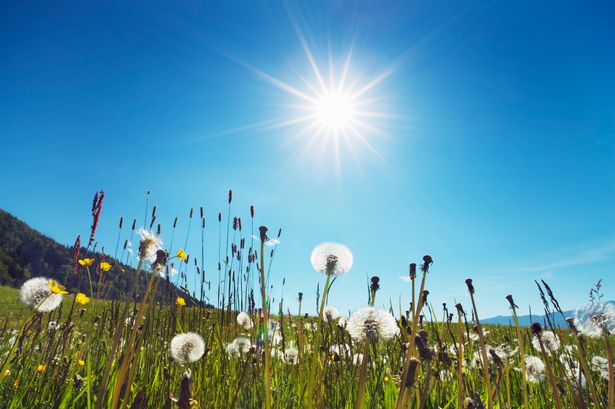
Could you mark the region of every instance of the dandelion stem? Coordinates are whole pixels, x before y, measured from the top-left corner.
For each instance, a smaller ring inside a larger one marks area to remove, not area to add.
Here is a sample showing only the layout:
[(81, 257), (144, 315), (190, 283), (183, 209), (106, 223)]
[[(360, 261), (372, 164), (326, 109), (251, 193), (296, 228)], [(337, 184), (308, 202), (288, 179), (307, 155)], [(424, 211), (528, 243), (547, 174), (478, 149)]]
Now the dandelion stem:
[(264, 271), (265, 245), (265, 240), (261, 240), (260, 259), (261, 290), (264, 326), (264, 359), (265, 369), (264, 379), (265, 399), (265, 405), (266, 409), (271, 409), (272, 405), (271, 394), (270, 358), (268, 332), (269, 312), (266, 294), (266, 285)]
[(613, 409), (615, 401), (615, 388), (614, 363), (612, 347), (607, 331), (603, 329), (603, 337), (607, 354), (608, 366), (608, 392), (607, 409)]

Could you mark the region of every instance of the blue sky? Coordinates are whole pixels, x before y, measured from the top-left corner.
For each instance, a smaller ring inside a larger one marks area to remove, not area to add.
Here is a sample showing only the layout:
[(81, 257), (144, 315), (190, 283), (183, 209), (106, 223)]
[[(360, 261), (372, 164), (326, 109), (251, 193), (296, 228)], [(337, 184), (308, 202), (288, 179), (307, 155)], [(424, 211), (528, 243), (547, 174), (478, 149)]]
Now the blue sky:
[[(474, 278), (480, 313), (485, 317), (507, 312), (506, 294), (512, 293), (520, 306), (541, 310), (533, 279), (545, 278), (567, 308), (585, 303), (589, 288), (602, 277), (607, 298), (613, 299), (615, 255), (615, 61), (613, 7), (606, 2), (583, 3), (527, 2), (481, 4), (466, 2), (311, 2), (144, 3), (132, 2), (122, 4), (53, 2), (3, 4), (0, 13), (0, 171), (0, 206), (63, 243), (71, 244), (77, 234), (88, 235), (90, 198), (97, 189), (107, 192), (98, 238), (110, 253), (115, 246), (118, 217), (143, 219), (145, 191), (151, 190), (166, 241), (175, 215), (180, 217), (178, 236), (185, 234), (189, 208), (204, 206), (207, 219), (206, 269), (209, 277), (217, 277), (217, 212), (226, 212), (227, 190), (235, 191), (232, 213), (247, 221), (249, 205), (256, 207), (256, 223), (284, 230), (271, 275), (278, 293), (284, 276), (287, 304), (301, 290), (312, 309), (316, 282), (325, 280), (310, 268), (309, 255), (314, 245), (325, 240), (346, 243), (356, 256), (353, 271), (337, 280), (330, 302), (346, 312), (366, 303), (365, 275), (381, 276), (381, 304), (407, 302), (410, 288), (397, 277), (407, 274), (407, 264), (431, 253), (435, 261), (426, 286), (438, 311), (441, 303), (468, 302), (464, 279)], [(307, 47), (325, 74), (330, 64), (337, 73), (351, 47), (353, 52), (349, 71), (358, 86), (387, 73), (365, 96), (373, 110), (386, 115), (364, 119), (375, 130), (365, 129), (335, 150), (331, 135), (319, 135), (305, 148), (313, 132), (301, 132), (305, 125), (273, 126), (296, 115), (297, 97), (272, 84), (271, 77), (304, 90), (314, 77), (302, 45)], [(193, 228), (188, 252), (200, 253), (198, 232)]]

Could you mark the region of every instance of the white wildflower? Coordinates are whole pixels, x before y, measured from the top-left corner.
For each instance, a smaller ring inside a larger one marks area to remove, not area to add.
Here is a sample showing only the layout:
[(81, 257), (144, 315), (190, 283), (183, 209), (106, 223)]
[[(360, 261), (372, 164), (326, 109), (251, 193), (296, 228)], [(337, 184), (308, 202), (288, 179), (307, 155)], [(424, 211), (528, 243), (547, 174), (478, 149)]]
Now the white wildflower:
[(512, 347), (506, 344), (499, 344), (495, 349), (495, 351), (498, 356), (504, 360), (505, 359), (510, 359), (518, 353), (518, 348), (513, 349)]
[(353, 264), (353, 256), (350, 250), (345, 245), (329, 242), (323, 243), (315, 247), (311, 254), (311, 263), (315, 271), (326, 274), (339, 275), (347, 273), (351, 268)]
[(386, 340), (395, 337), (399, 332), (399, 328), (395, 319), (387, 310), (371, 307), (363, 307), (354, 312), (348, 320), (347, 329), (352, 338), (356, 340), (361, 340), (366, 339), (374, 341), (378, 339)]
[[(542, 331), (541, 335), (541, 339), (543, 344), (546, 351), (547, 352), (555, 353), (560, 349), (561, 343), (558, 336), (551, 331)], [(539, 351), (541, 350), (539, 340), (537, 335), (534, 335), (532, 342), (533, 347)]]
[(196, 361), (202, 357), (205, 351), (205, 344), (201, 336), (195, 333), (190, 332), (178, 334), (171, 340), (170, 348), (170, 352), (172, 359), (181, 364), (184, 364)]
[(238, 356), (245, 353), (249, 352), (252, 347), (251, 341), (245, 337), (238, 337), (226, 346), (226, 350), (229, 355), (234, 356)]
[[(471, 333), (469, 337), (471, 341), (478, 342), (480, 339), (478, 331), (478, 328), (475, 328), (474, 331), (476, 332)], [(483, 328), (482, 331), (483, 338), (487, 336), (489, 333), (489, 331)]]
[(575, 314), (574, 320), (578, 330), (584, 335), (588, 337), (597, 338), (602, 336), (604, 331), (610, 334), (615, 334), (615, 306), (611, 303), (592, 303), (581, 309), (576, 311)]
[(323, 321), (326, 322), (330, 322), (335, 321), (338, 317), (339, 319), (339, 312), (336, 307), (330, 306), (326, 306), (323, 311)]
[(591, 365), (592, 369), (593, 370), (600, 373), (600, 375), (603, 379), (608, 380), (609, 378), (608, 361), (606, 358), (599, 356), (594, 356), (591, 361)]
[(526, 378), (528, 382), (535, 383), (539, 383), (545, 380), (545, 365), (539, 357), (530, 355), (525, 357), (526, 371)]
[(347, 344), (337, 344), (335, 345), (331, 345), (329, 349), (329, 353), (338, 355), (341, 358), (347, 358), (351, 356), (351, 350), (349, 345)]
[(49, 287), (49, 279), (42, 277), (37, 277), (28, 280), (23, 284), (20, 290), (20, 296), (21, 302), (27, 306), (40, 312), (49, 312), (57, 308), (61, 303), (63, 298), (63, 294), (57, 294), (52, 292)]
[(248, 314), (244, 312), (240, 312), (237, 316), (236, 320), (238, 324), (246, 330), (249, 330), (253, 328), (253, 322), (251, 318)]
[(294, 365), (298, 363), (298, 358), (299, 352), (296, 348), (291, 346), (285, 349), (283, 357), (284, 362), (285, 362), (289, 364)]
[(450, 382), (453, 378), (453, 374), (451, 371), (444, 369), (439, 372), (437, 376), (439, 380), (446, 382)]
[(163, 249), (162, 244), (163, 246), (162, 240), (155, 234), (151, 231), (141, 228), (137, 231), (141, 238), (139, 249), (139, 259), (146, 260), (152, 263), (156, 261), (156, 255), (157, 251)]

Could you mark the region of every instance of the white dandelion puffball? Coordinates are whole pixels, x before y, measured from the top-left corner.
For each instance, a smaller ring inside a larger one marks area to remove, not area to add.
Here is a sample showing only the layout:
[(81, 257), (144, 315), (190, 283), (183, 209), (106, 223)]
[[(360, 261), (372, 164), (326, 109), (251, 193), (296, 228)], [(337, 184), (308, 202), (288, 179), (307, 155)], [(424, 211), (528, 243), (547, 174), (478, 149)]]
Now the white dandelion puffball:
[(341, 358), (347, 358), (351, 356), (351, 349), (349, 345), (347, 344), (336, 344), (330, 346), (329, 351), (330, 354), (339, 356)]
[(49, 279), (42, 277), (37, 277), (28, 280), (23, 284), (20, 290), (20, 296), (21, 302), (27, 306), (40, 312), (49, 312), (57, 308), (62, 303), (63, 295), (53, 293), (49, 287)]
[(510, 359), (518, 353), (518, 348), (513, 349), (513, 348), (506, 344), (499, 344), (495, 349), (495, 351), (498, 356), (503, 359)]
[(139, 249), (139, 256), (142, 260), (146, 260), (153, 263), (156, 259), (156, 255), (157, 251), (163, 249), (163, 244), (161, 239), (155, 234), (151, 231), (140, 228), (138, 231), (139, 236), (141, 237)]
[(380, 339), (383, 340), (388, 340), (399, 334), (399, 328), (394, 317), (387, 310), (371, 307), (363, 307), (354, 312), (347, 321), (347, 330), (353, 339), (358, 341), (365, 339), (373, 341)]
[(246, 330), (249, 330), (253, 328), (253, 322), (251, 318), (248, 314), (244, 312), (240, 312), (237, 316), (236, 320), (238, 324)]
[(196, 361), (202, 357), (205, 351), (205, 344), (201, 336), (195, 333), (189, 332), (187, 333), (182, 333), (177, 335), (171, 340), (170, 349), (170, 353), (173, 360), (181, 364), (184, 364)]
[(348, 320), (348, 317), (340, 317), (338, 323), (338, 327), (343, 328), (341, 329), (346, 329), (347, 324)]
[(599, 356), (594, 356), (591, 361), (591, 365), (592, 369), (593, 370), (600, 373), (601, 377), (606, 380), (610, 379), (609, 378), (608, 361), (606, 358)]
[[(546, 351), (548, 352), (555, 353), (560, 349), (561, 343), (558, 337), (551, 331), (543, 331), (541, 334), (541, 339)], [(539, 341), (538, 336), (535, 335), (532, 340), (533, 347), (539, 351), (541, 350)]]
[(323, 311), (323, 321), (326, 322), (330, 322), (334, 321), (339, 318), (339, 312), (336, 307), (330, 306), (326, 306)]
[(541, 359), (535, 356), (530, 355), (525, 357), (526, 371), (526, 378), (528, 382), (537, 384), (542, 382), (545, 378), (545, 365)]
[(252, 346), (251, 342), (248, 338), (244, 337), (238, 337), (226, 346), (226, 350), (229, 355), (234, 356), (238, 356), (245, 353), (249, 352)]
[(351, 268), (353, 264), (353, 254), (347, 247), (341, 244), (328, 242), (317, 245), (311, 253), (311, 263), (315, 271), (320, 272), (325, 274), (340, 275), (347, 273)]
[(596, 338), (601, 337), (605, 331), (610, 334), (615, 334), (615, 306), (611, 303), (592, 303), (575, 312), (574, 322), (580, 332), (587, 337)]
[(298, 362), (299, 351), (294, 347), (290, 347), (285, 349), (283, 357), (284, 362), (293, 365), (297, 364)]

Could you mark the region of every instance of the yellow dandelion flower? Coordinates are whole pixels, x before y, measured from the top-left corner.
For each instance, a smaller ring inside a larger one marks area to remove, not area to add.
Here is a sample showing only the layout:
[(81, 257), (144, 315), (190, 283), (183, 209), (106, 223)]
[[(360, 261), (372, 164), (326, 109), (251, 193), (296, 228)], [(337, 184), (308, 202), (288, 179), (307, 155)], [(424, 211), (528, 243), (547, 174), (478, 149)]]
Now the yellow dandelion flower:
[(177, 251), (176, 255), (179, 260), (184, 261), (186, 260), (187, 256), (186, 252), (181, 248)]
[(49, 288), (52, 293), (59, 294), (68, 294), (65, 287), (61, 285), (54, 280), (49, 280), (48, 285)]
[(385, 375), (383, 379), (385, 383), (386, 382), (389, 382), (390, 378), (388, 375)]
[(90, 298), (86, 296), (86, 295), (82, 293), (78, 293), (75, 298), (75, 302), (80, 305), (84, 305), (90, 302)]
[(179, 307), (187, 305), (186, 304), (185, 299), (181, 297), (178, 296), (176, 300), (176, 306), (180, 306)]
[(37, 368), (37, 372), (42, 373), (46, 371), (47, 367), (47, 365), (45, 364), (39, 364)]
[(83, 359), (79, 359), (78, 361), (78, 365), (80, 366), (84, 366), (85, 365), (85, 361)]
[(105, 272), (110, 270), (112, 267), (112, 265), (108, 262), (104, 261), (100, 263), (100, 269)]
[(5, 369), (3, 373), (3, 376), (6, 377), (10, 376), (11, 372), (9, 369)]
[(19, 379), (16, 379), (13, 384), (13, 387), (16, 388), (18, 387), (20, 383)]
[(84, 258), (86, 259), (82, 259), (78, 260), (78, 261), (81, 266), (88, 267), (93, 264), (93, 262), (96, 260), (93, 258)]

